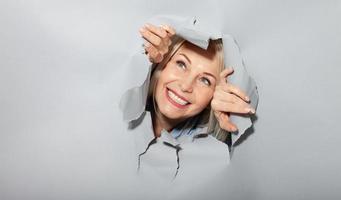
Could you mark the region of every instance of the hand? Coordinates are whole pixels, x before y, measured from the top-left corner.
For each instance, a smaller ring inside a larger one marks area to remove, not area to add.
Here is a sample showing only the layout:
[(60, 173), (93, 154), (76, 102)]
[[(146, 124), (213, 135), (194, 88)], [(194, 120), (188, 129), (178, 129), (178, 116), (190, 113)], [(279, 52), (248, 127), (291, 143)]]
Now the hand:
[(171, 44), (171, 37), (175, 34), (175, 30), (171, 27), (166, 25), (161, 25), (160, 28), (148, 23), (143, 27), (139, 31), (141, 35), (146, 41), (144, 44), (145, 51), (148, 56), (149, 60), (153, 63), (159, 63), (163, 60), (164, 56), (168, 51)]
[(230, 113), (245, 114), (255, 114), (255, 109), (250, 106), (249, 103), (250, 99), (246, 94), (237, 87), (226, 81), (226, 77), (227, 77), (233, 73), (233, 68), (229, 68), (224, 70), (220, 74), (220, 79), (218, 84), (216, 85), (215, 90), (211, 104), (211, 108), (213, 109), (215, 116), (218, 121), (221, 128), (227, 131), (232, 132), (238, 131), (236, 125), (231, 122), (229, 118)]

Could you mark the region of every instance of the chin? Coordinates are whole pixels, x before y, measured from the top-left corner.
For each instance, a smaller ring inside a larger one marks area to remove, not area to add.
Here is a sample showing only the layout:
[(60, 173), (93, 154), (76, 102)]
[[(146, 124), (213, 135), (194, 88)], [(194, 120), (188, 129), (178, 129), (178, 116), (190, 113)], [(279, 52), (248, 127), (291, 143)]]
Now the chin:
[(159, 109), (161, 113), (161, 114), (170, 119), (174, 119), (173, 120), (177, 119), (181, 119), (185, 117), (185, 115), (181, 113), (180, 112), (175, 110), (171, 108), (167, 108), (167, 106), (163, 106), (165, 107)]

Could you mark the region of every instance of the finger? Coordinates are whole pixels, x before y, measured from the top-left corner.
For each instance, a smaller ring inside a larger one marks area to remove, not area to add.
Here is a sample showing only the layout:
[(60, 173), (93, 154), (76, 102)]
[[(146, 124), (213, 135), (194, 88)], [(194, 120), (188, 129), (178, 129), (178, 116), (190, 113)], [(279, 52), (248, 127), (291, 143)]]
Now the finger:
[(157, 27), (151, 24), (147, 23), (145, 26), (147, 29), (153, 33), (161, 38), (163, 38), (167, 37), (167, 33), (166, 30), (163, 29), (159, 27)]
[(145, 41), (142, 46), (143, 46), (143, 47), (147, 52), (148, 47), (149, 49), (151, 45), (152, 46), (150, 42), (146, 41)]
[(246, 102), (250, 102), (250, 99), (247, 94), (238, 87), (237, 87), (234, 85), (229, 83), (227, 84), (230, 91), (232, 93), (236, 95), (242, 99)]
[[(222, 126), (220, 127), (230, 132), (234, 132), (238, 130), (237, 126), (233, 123), (230, 121), (229, 116), (225, 113), (224, 112), (221, 116), (222, 120), (220, 124)], [(225, 127), (227, 128), (224, 128)]]
[(222, 92), (220, 92), (215, 95), (216, 99), (224, 102), (232, 103), (245, 108), (245, 109), (247, 108), (251, 108), (251, 105), (239, 97), (233, 94), (224, 92), (223, 90)]
[(163, 59), (163, 54), (154, 46), (150, 43), (146, 41), (144, 44), (145, 49), (146, 53), (148, 56), (150, 62), (155, 63), (160, 63)]
[(226, 84), (227, 80), (227, 78), (226, 80), (227, 76), (231, 75), (233, 72), (234, 71), (233, 68), (230, 67), (225, 69), (220, 73), (219, 77), (220, 79), (219, 84), (224, 85)]
[[(231, 103), (240, 108), (241, 108), (247, 112), (253, 114), (255, 113), (255, 109), (248, 103), (247, 104), (244, 100), (237, 96), (233, 94), (229, 93), (225, 93), (223, 99), (222, 98), (221, 101)], [(216, 99), (219, 100), (221, 100), (220, 99)]]
[(169, 35), (171, 36), (175, 35), (175, 31), (171, 26), (162, 24), (163, 25), (160, 25), (162, 28), (166, 30)]
[(222, 90), (218, 90), (214, 92), (213, 97), (213, 98), (217, 100), (224, 101), (232, 103), (235, 103), (239, 97), (237, 97), (234, 95), (230, 93), (226, 92)]
[(143, 27), (139, 31), (143, 38), (155, 46), (157, 46), (161, 44), (161, 38), (156, 35), (150, 31)]
[(163, 57), (161, 53), (158, 52), (156, 53), (152, 56), (149, 57), (149, 60), (153, 63), (160, 63), (163, 59)]
[(238, 130), (236, 125), (231, 122), (227, 113), (219, 112), (215, 112), (215, 115), (218, 121), (220, 128), (221, 128), (225, 130), (230, 132), (234, 132)]
[(150, 52), (148, 52), (148, 56), (150, 61), (153, 63), (158, 63), (162, 61), (162, 56), (158, 50), (157, 51), (155, 47), (151, 47), (150, 50)]
[(220, 81), (219, 85), (224, 87), (221, 88), (225, 90), (224, 91), (236, 94), (238, 96), (244, 100), (244, 101), (249, 102), (250, 100), (250, 99), (245, 92), (244, 92), (239, 88), (232, 84), (231, 84), (228, 82), (226, 77), (230, 75), (234, 72), (234, 69), (231, 67), (228, 68), (224, 70), (220, 73)]
[(238, 87), (235, 86), (235, 85), (228, 83), (224, 84), (226, 85), (219, 85), (217, 89), (223, 90), (224, 92), (233, 94), (237, 96), (246, 102), (250, 103), (250, 99), (247, 94)]
[(150, 54), (152, 52), (157, 50), (150, 42), (146, 41), (144, 44), (144, 47), (148, 54)]
[(242, 104), (238, 104), (229, 102), (223, 101), (217, 99), (213, 99), (211, 102), (211, 104), (212, 108), (216, 111), (227, 112), (231, 113), (244, 114), (254, 114), (255, 112), (255, 110), (250, 106), (246, 106)]

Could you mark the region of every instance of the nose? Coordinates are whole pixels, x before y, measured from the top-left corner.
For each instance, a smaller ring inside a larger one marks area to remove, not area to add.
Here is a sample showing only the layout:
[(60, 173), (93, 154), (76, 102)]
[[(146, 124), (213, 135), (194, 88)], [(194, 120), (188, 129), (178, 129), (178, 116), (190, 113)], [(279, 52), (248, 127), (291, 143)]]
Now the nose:
[(188, 77), (183, 77), (181, 81), (180, 82), (180, 89), (184, 92), (189, 92), (189, 93), (193, 92), (193, 86), (194, 78)]

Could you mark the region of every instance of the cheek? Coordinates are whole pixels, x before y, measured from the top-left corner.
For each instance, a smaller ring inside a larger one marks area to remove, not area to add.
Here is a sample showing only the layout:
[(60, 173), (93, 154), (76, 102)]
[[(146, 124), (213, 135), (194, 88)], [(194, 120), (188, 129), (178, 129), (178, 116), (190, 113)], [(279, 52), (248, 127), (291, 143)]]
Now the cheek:
[(161, 72), (157, 82), (156, 90), (160, 92), (165, 85), (171, 82), (173, 82), (179, 79), (180, 75), (176, 71), (172, 70), (171, 66), (168, 66)]
[(167, 76), (171, 77), (173, 76), (178, 77), (182, 75), (183, 75), (183, 70), (178, 67), (176, 63), (170, 62), (164, 67), (166, 68), (164, 68), (162, 73), (166, 74)]
[(159, 77), (159, 81), (164, 83), (167, 82), (168, 82), (174, 79), (174, 78), (179, 76), (179, 75), (175, 69), (174, 71), (174, 67), (170, 65), (167, 65), (161, 72)]
[(171, 80), (167, 74), (163, 72), (165, 72), (164, 70), (160, 75), (158, 80), (156, 84), (155, 93), (156, 100), (158, 101), (164, 97), (164, 86), (165, 86), (167, 82), (171, 81)]
[(196, 103), (199, 107), (204, 108), (208, 106), (208, 105), (212, 99), (213, 98), (213, 94), (214, 90), (212, 89), (200, 89), (202, 90), (198, 90), (198, 92), (196, 94), (196, 99), (197, 99)]
[(157, 102), (161, 96), (162, 98), (162, 87), (163, 83), (162, 85), (162, 80), (159, 79), (157, 82), (155, 90), (155, 95)]

